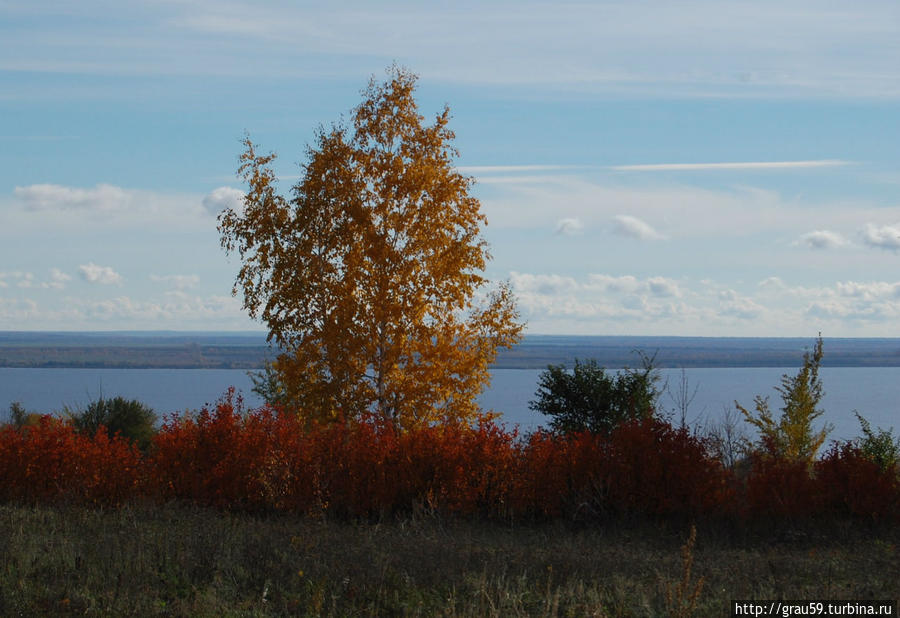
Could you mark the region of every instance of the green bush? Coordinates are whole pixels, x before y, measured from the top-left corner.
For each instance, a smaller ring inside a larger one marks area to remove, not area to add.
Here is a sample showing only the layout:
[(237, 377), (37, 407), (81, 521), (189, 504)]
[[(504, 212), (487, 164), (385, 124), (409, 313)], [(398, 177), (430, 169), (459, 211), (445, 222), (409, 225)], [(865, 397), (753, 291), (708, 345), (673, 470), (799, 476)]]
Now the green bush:
[(137, 400), (127, 400), (119, 396), (111, 399), (101, 397), (88, 405), (84, 411), (68, 412), (76, 429), (81, 433), (93, 436), (101, 426), (105, 427), (110, 437), (119, 434), (133, 442), (142, 450), (147, 450), (156, 432), (156, 425), (157, 417), (153, 410)]
[(625, 421), (646, 419), (652, 416), (659, 393), (655, 387), (658, 377), (652, 366), (652, 360), (644, 357), (644, 368), (638, 370), (626, 369), (618, 373), (608, 373), (594, 360), (580, 361), (576, 359), (573, 372), (566, 371), (565, 365), (551, 365), (540, 376), (535, 400), (529, 402), (529, 408), (552, 417), (550, 425), (553, 430), (564, 433), (584, 431), (607, 434)]
[(860, 422), (864, 437), (857, 439), (859, 448), (864, 456), (877, 464), (882, 471), (887, 471), (895, 469), (900, 461), (900, 438), (894, 439), (892, 432), (893, 428), (886, 430), (879, 427), (877, 432), (872, 430), (869, 422), (856, 411), (854, 413)]

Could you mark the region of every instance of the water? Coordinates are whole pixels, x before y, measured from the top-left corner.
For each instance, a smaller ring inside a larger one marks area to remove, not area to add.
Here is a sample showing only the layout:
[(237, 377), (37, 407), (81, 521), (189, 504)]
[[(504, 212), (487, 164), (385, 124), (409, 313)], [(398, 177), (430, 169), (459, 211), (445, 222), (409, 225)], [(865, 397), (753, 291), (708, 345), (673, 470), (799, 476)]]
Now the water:
[[(819, 369), (825, 393), (821, 405), (825, 413), (813, 424), (817, 428), (827, 421), (835, 426), (828, 439), (851, 439), (861, 434), (859, 423), (852, 411), (857, 410), (874, 427), (889, 428), (893, 426), (900, 430), (900, 410), (897, 403), (900, 392), (900, 367), (875, 367), (829, 368)], [(770, 407), (777, 418), (780, 414), (781, 398), (773, 387), (780, 384), (783, 373), (795, 374), (796, 370), (780, 368), (685, 368), (688, 396), (697, 391), (687, 411), (686, 421), (691, 427), (722, 421), (726, 409), (735, 410), (735, 400), (753, 412), (755, 395), (769, 396)], [(531, 430), (546, 423), (546, 416), (528, 409), (528, 402), (533, 399), (541, 370), (498, 369), (493, 371), (492, 387), (481, 396), (482, 407), (504, 412), (503, 420), (510, 424), (518, 424), (522, 430)], [(671, 413), (674, 422), (681, 423), (677, 403), (682, 369), (661, 369), (661, 386), (668, 384), (659, 401), (660, 408)], [(748, 424), (741, 422), (749, 434), (753, 435)]]
[[(19, 401), (30, 411), (48, 412), (61, 410), (63, 406), (83, 407), (101, 395), (138, 399), (151, 407), (160, 415), (199, 408), (218, 399), (229, 385), (241, 390), (250, 407), (262, 403), (251, 390), (252, 383), (244, 370), (164, 369), (28, 369), (0, 368), (0, 409), (4, 414), (9, 402)], [(897, 402), (900, 391), (900, 367), (826, 368), (819, 370), (826, 393), (822, 403), (825, 413), (818, 423), (831, 422), (835, 428), (828, 439), (850, 439), (862, 433), (852, 410), (857, 410), (875, 426), (900, 428), (900, 413)], [(692, 425), (721, 420), (725, 407), (733, 410), (735, 399), (750, 410), (757, 394), (770, 396), (771, 407), (776, 414), (781, 401), (774, 389), (785, 372), (792, 373), (796, 370), (778, 368), (695, 368), (685, 370), (690, 392), (697, 388), (696, 395), (688, 410), (687, 422)], [(483, 407), (504, 413), (501, 420), (509, 425), (518, 424), (523, 431), (533, 430), (546, 422), (546, 417), (528, 409), (528, 402), (533, 398), (541, 370), (495, 369), (491, 387), (479, 398)], [(682, 370), (666, 369), (660, 371), (672, 394), (677, 394)], [(678, 407), (669, 394), (664, 393), (660, 400), (661, 408), (673, 411)], [(681, 415), (674, 413), (677, 422)]]
[(84, 407), (101, 396), (108, 397), (122, 396), (128, 399), (136, 399), (148, 405), (159, 415), (198, 409), (219, 399), (230, 385), (242, 392), (246, 402), (251, 406), (261, 405), (261, 400), (252, 391), (252, 383), (245, 370), (185, 369), (84, 369), (54, 368), (46, 369), (0, 368), (0, 406), (7, 406), (9, 402), (18, 401), (29, 411), (50, 412), (59, 411), (65, 406), (72, 408)]

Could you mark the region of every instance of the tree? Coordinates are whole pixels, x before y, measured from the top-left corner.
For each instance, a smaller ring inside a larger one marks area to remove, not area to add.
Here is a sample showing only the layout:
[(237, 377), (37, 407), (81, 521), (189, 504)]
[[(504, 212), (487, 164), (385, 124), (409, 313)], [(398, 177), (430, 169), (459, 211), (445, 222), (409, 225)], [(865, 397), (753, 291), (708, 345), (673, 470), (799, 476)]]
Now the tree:
[(825, 412), (818, 406), (824, 394), (822, 383), (818, 375), (823, 355), (823, 341), (820, 334), (812, 352), (804, 352), (802, 369), (794, 376), (783, 374), (781, 387), (775, 387), (782, 399), (781, 418), (776, 422), (769, 407), (768, 397), (756, 396), (754, 401), (756, 411), (755, 415), (735, 401), (736, 408), (744, 415), (745, 420), (756, 427), (760, 434), (758, 446), (761, 451), (779, 457), (811, 463), (832, 428), (828, 425), (813, 433), (812, 422)]
[(627, 369), (616, 374), (609, 374), (593, 359), (582, 361), (576, 359), (572, 372), (567, 371), (564, 364), (551, 365), (540, 376), (535, 400), (529, 402), (529, 408), (552, 417), (551, 429), (564, 433), (583, 431), (608, 434), (620, 424), (629, 420), (647, 418), (653, 414), (654, 406), (659, 394), (655, 387), (657, 376), (652, 366), (652, 360), (644, 357), (644, 367), (640, 370)]
[(117, 433), (137, 445), (143, 452), (148, 449), (156, 432), (157, 417), (153, 410), (138, 400), (128, 400), (120, 396), (111, 399), (102, 397), (90, 403), (84, 411), (65, 409), (71, 419), (76, 430), (92, 438), (102, 425), (112, 439)]
[(426, 125), (414, 99), (417, 76), (394, 65), (385, 83), (371, 80), (349, 124), (317, 129), (315, 145), (308, 148), (302, 175), (289, 200), (275, 191), (274, 154), (260, 155), (248, 136), (238, 173), (249, 186), (242, 210), (225, 210), (218, 219), (223, 249), (238, 252), (243, 262), (233, 292), (243, 292), (243, 307), (268, 325), (269, 340), (283, 351), (272, 364), (282, 399), (310, 418), (327, 419), (370, 411), (399, 428), (446, 419), (470, 419), (478, 412), (476, 396), (489, 381), (488, 368), (498, 349), (517, 343), (522, 330), (511, 289), (505, 284), (489, 290), (482, 272), (491, 256), (479, 230), (486, 221), (477, 199), (468, 194), (474, 180), (457, 172), (447, 107)]

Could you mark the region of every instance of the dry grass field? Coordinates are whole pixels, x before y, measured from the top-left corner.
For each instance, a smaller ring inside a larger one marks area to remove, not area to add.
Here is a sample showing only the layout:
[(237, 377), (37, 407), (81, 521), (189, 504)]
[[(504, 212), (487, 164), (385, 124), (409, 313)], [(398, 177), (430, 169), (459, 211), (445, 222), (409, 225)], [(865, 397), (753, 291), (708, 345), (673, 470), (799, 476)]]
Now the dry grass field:
[[(782, 598), (893, 599), (900, 597), (900, 531), (895, 527), (870, 528), (838, 523), (779, 528), (729, 529), (712, 523), (698, 524), (694, 549), (685, 553), (690, 526), (625, 522), (578, 528), (560, 523), (506, 525), (423, 513), (383, 522), (338, 522), (309, 517), (242, 515), (195, 507), (135, 505), (107, 510), (78, 507), (0, 507), (0, 615), (207, 616), (728, 616), (729, 600)], [(685, 557), (693, 562), (689, 574)]]

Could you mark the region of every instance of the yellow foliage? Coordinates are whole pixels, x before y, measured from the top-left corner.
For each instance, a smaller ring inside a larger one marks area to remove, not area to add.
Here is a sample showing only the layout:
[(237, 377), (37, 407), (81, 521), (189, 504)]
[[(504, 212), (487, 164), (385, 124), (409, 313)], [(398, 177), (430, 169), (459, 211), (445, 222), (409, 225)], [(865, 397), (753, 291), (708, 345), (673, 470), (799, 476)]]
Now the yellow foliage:
[(482, 274), (490, 255), (479, 228), (487, 223), (478, 200), (468, 193), (474, 180), (457, 172), (447, 107), (427, 126), (413, 98), (417, 76), (393, 66), (386, 83), (371, 81), (350, 125), (318, 129), (315, 146), (308, 148), (304, 173), (288, 199), (278, 194), (272, 164), (276, 155), (259, 155), (247, 136), (239, 174), (249, 186), (242, 210), (226, 210), (218, 218), (223, 248), (243, 258), (233, 293), (243, 292), (245, 309), (268, 325), (270, 340), (284, 351), (272, 365), (285, 399), (311, 419), (324, 420), (369, 410), (400, 428), (448, 419), (471, 419), (479, 412), (475, 397), (489, 381), (488, 369), (499, 347), (511, 347), (522, 335), (514, 298), (507, 284), (486, 292), (487, 283)]
[(755, 400), (756, 415), (736, 402), (736, 406), (748, 422), (755, 426), (760, 432), (760, 447), (771, 454), (790, 459), (811, 462), (825, 441), (831, 427), (827, 425), (817, 432), (812, 431), (812, 422), (823, 414), (823, 410), (817, 407), (825, 392), (818, 374), (823, 355), (823, 341), (820, 335), (812, 353), (806, 352), (803, 359), (803, 366), (795, 376), (783, 375), (781, 387), (776, 387), (783, 401), (781, 418), (776, 421), (769, 407), (768, 398), (757, 396)]

